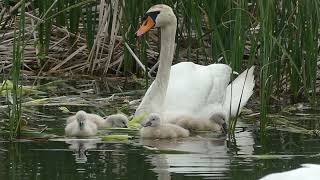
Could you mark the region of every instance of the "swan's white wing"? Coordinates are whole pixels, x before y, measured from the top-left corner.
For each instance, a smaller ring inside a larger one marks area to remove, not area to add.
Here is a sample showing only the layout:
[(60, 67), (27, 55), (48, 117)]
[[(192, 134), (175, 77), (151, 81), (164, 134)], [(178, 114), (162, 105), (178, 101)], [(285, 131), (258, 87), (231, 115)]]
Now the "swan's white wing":
[[(236, 115), (238, 111), (238, 107), (241, 109), (247, 102), (253, 93), (253, 89), (255, 84), (254, 76), (253, 71), (254, 73), (254, 67), (253, 65), (250, 69), (246, 70), (243, 72), (227, 87), (226, 96), (223, 109), (226, 111), (224, 112), (228, 114), (230, 113), (232, 117), (236, 116)], [(230, 108), (231, 106), (231, 111), (229, 112)]]
[(266, 176), (260, 179), (261, 180), (280, 180), (278, 179), (285, 180), (315, 180), (320, 178), (320, 165), (312, 164), (305, 164), (300, 168), (296, 169), (280, 173), (274, 173)]
[(227, 87), (230, 79), (231, 69), (228, 65), (222, 64), (214, 64), (207, 66), (198, 65), (191, 62), (183, 62), (172, 66), (170, 76), (164, 107), (166, 116), (171, 118), (182, 115), (190, 114), (198, 116), (202, 116), (203, 110), (207, 108), (210, 109), (208, 106), (214, 103), (222, 104), (224, 100)]

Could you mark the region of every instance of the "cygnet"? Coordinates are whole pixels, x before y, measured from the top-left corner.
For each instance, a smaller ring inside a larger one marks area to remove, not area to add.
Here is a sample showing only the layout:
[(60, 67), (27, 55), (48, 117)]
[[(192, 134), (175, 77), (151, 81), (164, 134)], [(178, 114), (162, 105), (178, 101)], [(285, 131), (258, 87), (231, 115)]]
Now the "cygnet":
[(78, 111), (74, 117), (75, 119), (69, 123), (67, 125), (65, 129), (65, 134), (68, 136), (84, 137), (93, 136), (97, 134), (97, 125), (92, 121), (87, 118), (87, 116), (86, 112), (82, 111)]
[(174, 124), (166, 123), (161, 123), (161, 120), (159, 114), (153, 113), (147, 117), (146, 122), (144, 126), (140, 131), (141, 136), (142, 138), (161, 139), (168, 139), (173, 138), (188, 137), (189, 135), (189, 131), (181, 127)]

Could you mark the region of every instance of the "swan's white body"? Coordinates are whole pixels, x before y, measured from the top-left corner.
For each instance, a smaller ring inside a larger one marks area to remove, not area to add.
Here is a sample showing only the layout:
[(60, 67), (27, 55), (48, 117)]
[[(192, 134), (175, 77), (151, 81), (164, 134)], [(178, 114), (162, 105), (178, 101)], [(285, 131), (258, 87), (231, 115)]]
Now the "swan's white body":
[[(160, 62), (157, 75), (154, 81), (148, 89), (141, 103), (137, 109), (135, 115), (142, 113), (159, 113), (165, 121), (175, 121), (176, 118), (191, 116), (193, 120), (202, 119), (209, 119), (212, 114), (217, 113), (223, 114), (226, 121), (230, 116), (235, 116), (240, 103), (240, 109), (245, 105), (252, 94), (254, 85), (253, 67), (241, 74), (230, 84), (230, 78), (232, 71), (230, 66), (223, 64), (213, 64), (206, 66), (200, 65), (190, 62), (181, 62), (171, 67), (174, 53), (175, 36), (176, 28), (176, 18), (171, 8), (166, 5), (155, 5), (148, 10), (147, 15), (155, 12), (159, 12), (155, 20), (155, 26), (161, 28), (161, 41)], [(143, 34), (139, 28), (137, 35)], [(239, 101), (242, 94), (241, 103)]]
[[(87, 113), (83, 111), (82, 110), (83, 117), (84, 115), (86, 119), (93, 122), (97, 125), (98, 128), (109, 128), (118, 127), (122, 128), (127, 127), (128, 122), (128, 118), (125, 115), (121, 114), (116, 114), (110, 115), (105, 119), (100, 116), (96, 114)], [(68, 118), (67, 119), (67, 124), (68, 124), (76, 120), (77, 119), (77, 115), (75, 115)], [(78, 112), (80, 112), (79, 110)]]
[(316, 180), (320, 179), (320, 165), (312, 164), (303, 164), (301, 168), (296, 169), (284, 172), (278, 173), (274, 173), (266, 176), (260, 179), (261, 180)]
[(140, 134), (142, 138), (159, 139), (170, 139), (175, 138), (188, 137), (189, 135), (189, 131), (179, 126), (172, 124), (164, 122), (160, 122), (160, 117), (158, 114), (152, 113), (146, 119), (146, 124), (150, 124), (146, 127), (144, 127), (140, 130)]
[(74, 117), (75, 119), (69, 122), (66, 127), (65, 130), (65, 134), (68, 136), (80, 137), (84, 137), (93, 136), (97, 134), (97, 125), (92, 121), (88, 119), (87, 118), (87, 114), (83, 111), (78, 111)]

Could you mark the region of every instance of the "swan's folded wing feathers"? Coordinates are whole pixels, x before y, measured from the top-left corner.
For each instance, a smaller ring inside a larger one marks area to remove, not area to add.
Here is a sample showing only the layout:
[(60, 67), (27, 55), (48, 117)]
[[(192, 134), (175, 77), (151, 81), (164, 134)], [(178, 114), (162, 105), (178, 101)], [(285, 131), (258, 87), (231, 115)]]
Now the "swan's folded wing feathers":
[[(165, 102), (166, 111), (180, 112), (180, 114), (195, 114), (199, 113), (199, 108), (202, 108), (210, 103), (219, 99), (218, 101), (222, 101), (225, 90), (228, 84), (230, 79), (231, 69), (228, 65), (222, 64), (214, 64), (207, 66), (198, 65), (191, 62), (182, 62), (173, 66), (170, 73), (170, 77)], [(220, 89), (224, 89), (223, 91)]]
[[(238, 111), (238, 107), (242, 108), (247, 102), (253, 93), (254, 85), (255, 85), (254, 74), (253, 75), (254, 70), (254, 66), (250, 67), (252, 68), (246, 70), (239, 75), (227, 88), (225, 100), (223, 109), (224, 108), (229, 115), (230, 105), (231, 103), (231, 110), (230, 112), (231, 116), (236, 116), (236, 115)], [(232, 94), (232, 99), (231, 97)], [(239, 105), (240, 102), (240, 107)]]
[(207, 100), (207, 104), (221, 104), (224, 102), (225, 98), (225, 93), (230, 81), (230, 78), (232, 71), (231, 67), (227, 65), (223, 64), (211, 64), (213, 65), (209, 65), (208, 67), (210, 70), (212, 78), (211, 90), (208, 96)]

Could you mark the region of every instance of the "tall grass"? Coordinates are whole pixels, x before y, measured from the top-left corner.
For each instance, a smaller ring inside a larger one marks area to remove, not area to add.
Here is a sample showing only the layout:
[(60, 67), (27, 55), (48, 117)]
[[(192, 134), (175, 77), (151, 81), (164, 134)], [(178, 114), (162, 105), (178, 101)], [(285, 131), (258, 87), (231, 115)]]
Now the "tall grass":
[(260, 31), (258, 35), (261, 43), (261, 53), (258, 54), (258, 59), (260, 59), (260, 89), (261, 117), (261, 129), (264, 130), (267, 122), (267, 115), (270, 102), (270, 97), (276, 92), (284, 91), (287, 87), (291, 95), (292, 103), (301, 100), (302, 93), (311, 103), (316, 104), (316, 87), (317, 58), (319, 58), (318, 46), (319, 36), (319, 26), (317, 22), (319, 18), (319, 1), (291, 1), (287, 0), (279, 1), (259, 1), (258, 5), (259, 13), (257, 17), (261, 25)]
[(17, 18), (16, 21), (18, 22), (14, 32), (13, 48), (13, 52), (12, 67), (10, 75), (12, 80), (12, 88), (10, 96), (12, 97), (12, 101), (7, 101), (10, 103), (9, 108), (9, 122), (10, 138), (11, 140), (20, 135), (20, 126), (22, 110), (21, 111), (22, 92), (22, 88), (20, 76), (24, 57), (24, 47), (23, 49), (25, 34), (24, 28), (25, 26), (25, 17), (24, 13), (25, 7), (25, 0), (23, 0), (22, 3), (20, 12), (21, 10), (21, 15), (18, 20)]
[[(14, 25), (14, 29), (12, 50), (12, 67), (9, 74), (9, 78), (11, 81), (7, 79), (3, 79), (1, 90), (5, 89), (7, 93), (7, 97), (9, 120), (9, 126), (8, 126), (10, 138), (11, 140), (15, 138), (20, 136), (21, 130), (21, 125), (22, 109), (21, 105), (22, 101), (22, 87), (21, 70), (23, 66), (25, 48), (29, 39), (25, 37), (26, 15), (25, 11), (27, 7), (26, 4), (27, 0), (21, 0), (19, 3), (18, 10), (16, 11), (18, 16), (13, 16), (15, 21)], [(33, 29), (37, 29), (38, 39), (36, 47), (39, 52), (37, 55), (41, 62), (43, 62), (48, 52), (50, 40), (52, 24), (52, 17), (45, 20), (42, 19), (53, 14), (52, 10), (58, 1), (40, 1), (34, 0), (33, 4), (38, 10), (39, 15), (40, 19)], [(72, 3), (72, 6), (79, 9), (73, 10), (76, 12), (68, 13), (79, 19), (77, 14), (80, 9), (76, 4)], [(70, 26), (71, 31), (76, 32), (80, 24), (72, 25), (78, 22), (73, 21)], [(1, 25), (6, 26), (7, 21)], [(65, 22), (59, 22), (62, 24)], [(33, 32), (29, 33), (32, 34)]]

